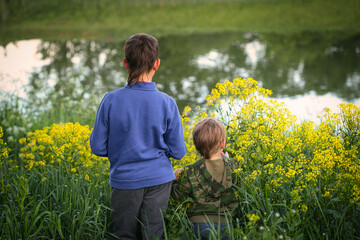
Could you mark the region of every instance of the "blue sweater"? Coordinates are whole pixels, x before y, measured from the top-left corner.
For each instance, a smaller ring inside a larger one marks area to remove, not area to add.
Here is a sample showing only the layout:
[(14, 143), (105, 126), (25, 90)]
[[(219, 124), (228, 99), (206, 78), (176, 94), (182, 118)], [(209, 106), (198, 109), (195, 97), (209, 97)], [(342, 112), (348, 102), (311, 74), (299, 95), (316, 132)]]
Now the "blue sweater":
[(134, 84), (131, 88), (129, 85), (110, 92), (105, 95), (98, 109), (94, 126), (90, 138), (90, 145), (93, 153), (99, 156), (107, 156), (110, 162), (110, 185), (115, 188), (120, 189), (135, 189), (163, 184), (175, 179), (171, 163), (169, 158), (180, 159), (184, 156), (186, 152), (180, 115), (175, 100), (164, 93), (157, 90), (155, 83), (151, 82), (143, 82)]

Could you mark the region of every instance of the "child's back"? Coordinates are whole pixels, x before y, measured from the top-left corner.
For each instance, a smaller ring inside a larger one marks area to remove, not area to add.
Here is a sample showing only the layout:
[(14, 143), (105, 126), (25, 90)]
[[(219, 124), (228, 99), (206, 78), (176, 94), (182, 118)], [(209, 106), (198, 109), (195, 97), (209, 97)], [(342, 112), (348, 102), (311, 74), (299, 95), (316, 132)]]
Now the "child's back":
[[(155, 83), (151, 82), (141, 82), (133, 85), (118, 89), (107, 94), (101, 103), (98, 115), (105, 116), (97, 118), (98, 121), (106, 121), (106, 127), (96, 122), (92, 137), (92, 149), (94, 153), (105, 156), (107, 155), (110, 161), (110, 186), (120, 189), (133, 189), (157, 185), (168, 182), (173, 180), (172, 167), (169, 157), (180, 159), (183, 157), (184, 152), (181, 123), (180, 119), (173, 117), (178, 115), (177, 105), (173, 99), (161, 92), (157, 91)], [(108, 137), (106, 145), (95, 140), (96, 136), (109, 129)]]
[(214, 223), (216, 228), (219, 223), (222, 229), (225, 227), (233, 210), (237, 207), (238, 203), (234, 193), (233, 184), (237, 184), (238, 178), (233, 172), (238, 166), (236, 161), (227, 157), (223, 152), (225, 145), (225, 130), (221, 123), (211, 118), (204, 118), (195, 125), (193, 132), (193, 139), (196, 148), (203, 158), (196, 161), (196, 162), (185, 167), (180, 174), (179, 179), (173, 184), (172, 195), (174, 198), (183, 201), (189, 198), (193, 201), (187, 210), (187, 214), (190, 220), (194, 224), (195, 234), (203, 236), (209, 234), (210, 225)]
[(112, 210), (112, 217), (114, 224), (114, 234), (121, 239), (137, 239), (136, 231), (139, 218), (142, 224), (142, 239), (154, 238), (162, 238), (163, 230), (162, 217), (160, 211), (166, 210), (171, 188), (171, 181), (175, 178), (169, 158), (181, 159), (185, 155), (186, 149), (184, 142), (180, 115), (175, 100), (164, 93), (158, 91), (152, 78), (161, 63), (158, 57), (158, 41), (153, 37), (146, 34), (136, 34), (127, 40), (124, 47), (125, 56), (123, 63), (129, 74), (128, 83), (124, 88), (120, 88), (106, 94), (101, 103), (98, 110), (93, 130), (90, 137), (90, 143), (93, 153), (100, 156), (107, 156), (110, 162), (110, 184), (112, 188), (111, 202)]

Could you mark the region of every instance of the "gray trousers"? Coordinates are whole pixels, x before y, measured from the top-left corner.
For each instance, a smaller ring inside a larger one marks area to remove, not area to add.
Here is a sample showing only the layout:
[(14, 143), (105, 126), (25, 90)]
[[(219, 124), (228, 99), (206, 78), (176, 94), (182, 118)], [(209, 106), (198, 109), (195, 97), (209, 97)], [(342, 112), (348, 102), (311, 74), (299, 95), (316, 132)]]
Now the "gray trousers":
[(172, 181), (164, 184), (150, 187), (128, 190), (123, 190), (112, 188), (111, 201), (112, 212), (111, 216), (114, 226), (114, 233), (120, 240), (133, 239), (137, 239), (137, 230), (140, 223), (142, 239), (163, 239), (163, 235), (164, 231), (163, 226), (163, 219), (160, 212), (167, 209), (171, 188)]

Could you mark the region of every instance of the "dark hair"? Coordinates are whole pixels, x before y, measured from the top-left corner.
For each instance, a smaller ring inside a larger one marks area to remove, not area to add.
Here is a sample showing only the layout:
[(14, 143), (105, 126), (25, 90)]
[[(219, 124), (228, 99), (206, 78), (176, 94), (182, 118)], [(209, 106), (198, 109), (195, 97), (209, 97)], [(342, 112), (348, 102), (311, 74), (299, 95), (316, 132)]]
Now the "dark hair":
[(206, 117), (199, 121), (195, 126), (192, 133), (193, 141), (197, 151), (198, 151), (203, 158), (208, 159), (210, 158), (210, 156), (218, 151), (221, 146), (222, 141), (225, 140), (225, 131), (224, 127), (221, 123), (214, 119), (210, 117)]
[(124, 52), (126, 61), (128, 65), (128, 83), (130, 86), (137, 82), (140, 75), (149, 72), (153, 67), (155, 62), (158, 58), (158, 42), (156, 38), (150, 35), (144, 33), (140, 33), (132, 36), (125, 42), (124, 47)]

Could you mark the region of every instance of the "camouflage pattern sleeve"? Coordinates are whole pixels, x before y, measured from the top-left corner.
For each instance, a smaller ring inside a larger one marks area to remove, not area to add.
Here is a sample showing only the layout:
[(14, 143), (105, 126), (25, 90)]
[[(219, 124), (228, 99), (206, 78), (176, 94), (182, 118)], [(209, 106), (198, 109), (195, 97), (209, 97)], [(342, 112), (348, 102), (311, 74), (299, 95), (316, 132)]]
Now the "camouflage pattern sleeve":
[(189, 168), (187, 167), (185, 167), (181, 172), (178, 179), (173, 181), (172, 189), (171, 194), (172, 198), (179, 201), (183, 202), (184, 201), (189, 197), (191, 196), (191, 191), (192, 193), (191, 186), (188, 176), (189, 172)]

